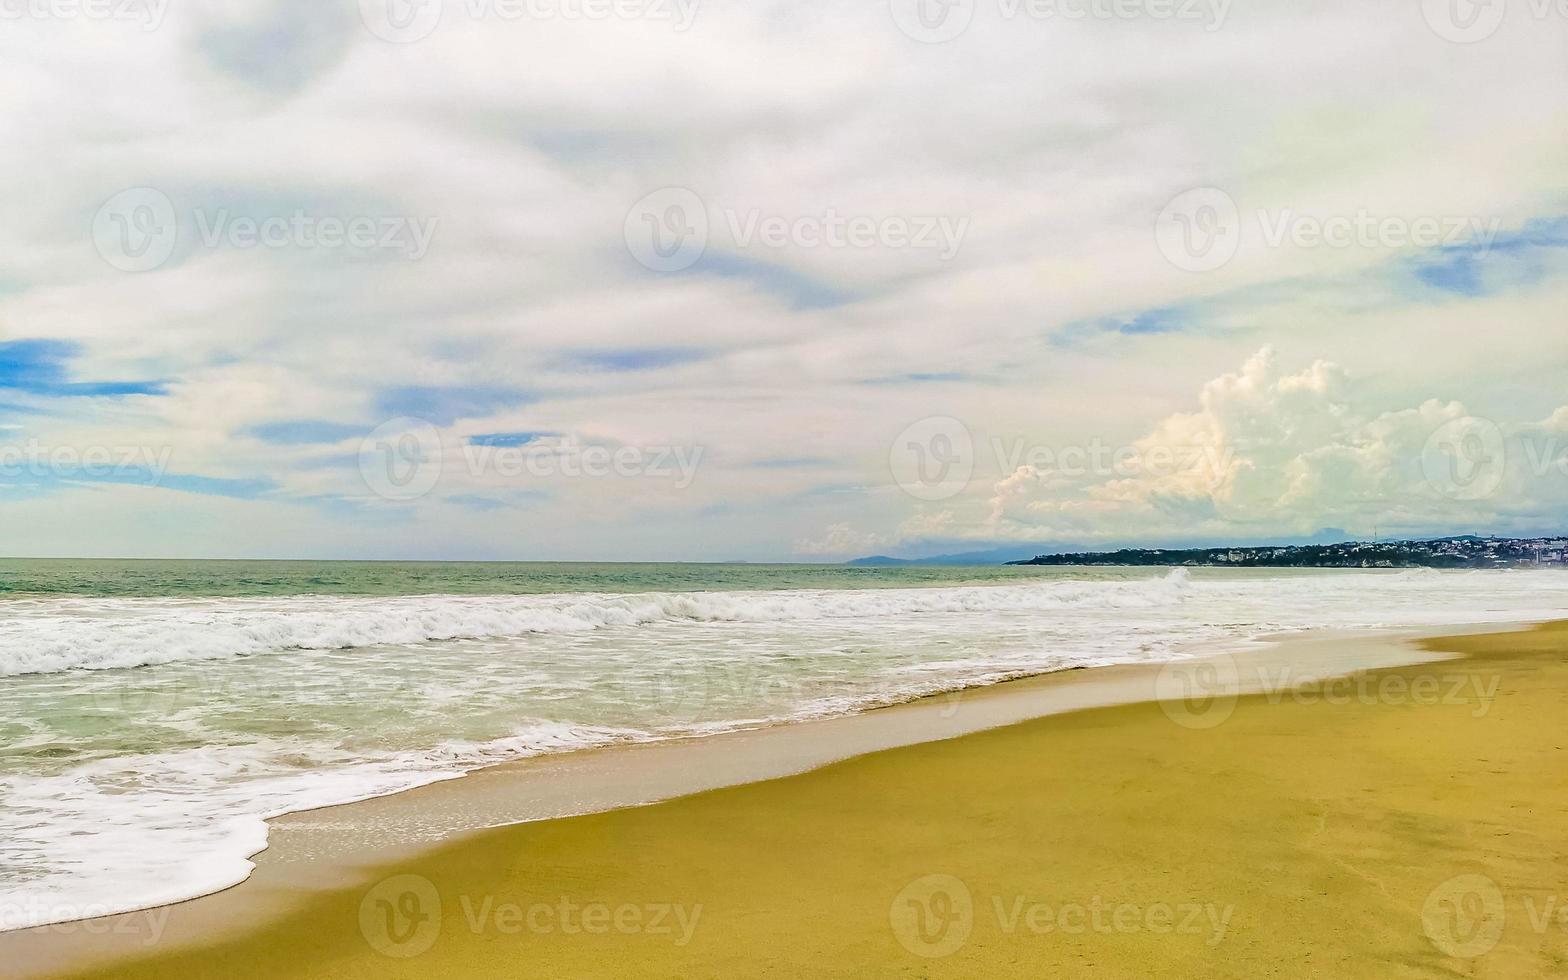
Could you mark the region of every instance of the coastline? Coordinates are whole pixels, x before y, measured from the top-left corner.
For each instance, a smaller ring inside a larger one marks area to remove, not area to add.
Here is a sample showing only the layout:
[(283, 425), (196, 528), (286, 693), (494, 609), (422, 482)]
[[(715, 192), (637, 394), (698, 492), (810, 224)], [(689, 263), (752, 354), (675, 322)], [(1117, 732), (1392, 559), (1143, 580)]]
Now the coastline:
[[(633, 807), (821, 770), (847, 759), (994, 730), (1039, 718), (1149, 702), (1164, 695), (1170, 664), (1139, 664), (1061, 671), (849, 715), (679, 740), (598, 748), (509, 762), (388, 796), (270, 819), (270, 846), (256, 857), (252, 878), (228, 890), (154, 910), (0, 934), (0, 952), (21, 976), (46, 976), (134, 957), (155, 947), (160, 954), (196, 949), (280, 920), (310, 897), (363, 885), (388, 864), (412, 861), (503, 827)], [(1411, 640), (1426, 636), (1492, 632), (1505, 627), (1491, 624), (1462, 628), (1272, 637), (1223, 660), (1243, 666), (1235, 681), (1235, 697), (1258, 693), (1285, 673), (1306, 680), (1443, 660), (1446, 655), (1418, 648)], [(1196, 667), (1211, 658), (1175, 662)]]

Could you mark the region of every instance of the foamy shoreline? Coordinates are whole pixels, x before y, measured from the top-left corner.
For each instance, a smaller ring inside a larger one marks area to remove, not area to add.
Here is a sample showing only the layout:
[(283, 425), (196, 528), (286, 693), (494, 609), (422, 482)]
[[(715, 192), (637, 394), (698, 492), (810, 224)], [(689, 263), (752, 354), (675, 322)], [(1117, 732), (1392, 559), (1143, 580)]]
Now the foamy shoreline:
[[(1057, 713), (1156, 699), (1163, 664), (1137, 664), (1057, 672), (850, 715), (690, 738), (561, 753), (491, 766), (398, 793), (270, 818), (268, 847), (256, 856), (255, 871), (240, 885), (153, 909), (0, 933), (0, 955), (22, 966), (22, 975), (37, 975), (128, 953), (156, 934), (156, 944), (200, 944), (295, 905), (304, 893), (356, 884), (367, 868), (423, 852), (464, 835), (511, 824), (634, 806), (721, 787), (800, 773), (860, 754), (954, 737)], [(1498, 631), (1507, 627), (1494, 624), (1355, 634), (1312, 634), (1273, 638), (1235, 659), (1247, 665), (1240, 694), (1258, 690), (1246, 677), (1263, 678), (1265, 667), (1317, 678), (1445, 659), (1408, 642), (1423, 636)]]

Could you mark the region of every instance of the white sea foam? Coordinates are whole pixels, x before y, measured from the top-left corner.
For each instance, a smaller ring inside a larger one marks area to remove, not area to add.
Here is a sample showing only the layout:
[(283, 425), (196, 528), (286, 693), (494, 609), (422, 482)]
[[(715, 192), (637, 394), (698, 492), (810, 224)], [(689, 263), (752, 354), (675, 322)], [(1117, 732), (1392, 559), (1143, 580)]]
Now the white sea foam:
[(153, 907), (224, 889), (247, 879), (254, 867), (249, 858), (266, 847), (268, 817), (399, 792), (457, 776), (476, 767), (541, 754), (648, 739), (646, 733), (539, 722), (488, 744), (443, 743), (423, 752), (407, 751), (376, 759), (295, 739), (261, 739), (244, 746), (210, 746), (94, 760), (53, 778), (19, 776), (0, 778), (0, 825), (48, 821), (48, 825), (9, 835), (0, 849), (6, 865), (46, 870), (0, 886), (0, 930)]
[(1091, 604), (1107, 610), (1156, 605), (1176, 598), (1189, 580), (1180, 568), (1162, 579), (1127, 583), (1083, 582), (960, 588), (608, 595), (352, 597), (191, 600), (119, 598), (0, 604), (0, 677), (74, 670), (107, 670), (293, 650), (327, 650), (451, 640), (585, 632), (610, 628), (679, 623), (779, 623), (958, 613), (1044, 612), (1058, 607)]
[(1560, 618), (1568, 614), (1568, 576), (1549, 572), (1230, 573), (1174, 571), (1100, 577), (1061, 575), (1021, 584), (883, 589), (512, 596), (302, 597), (261, 599), (35, 598), (0, 600), (0, 892), (0, 929), (145, 907), (221, 889), (243, 879), (267, 836), (264, 817), (403, 790), (507, 759), (631, 740), (658, 739), (834, 715), (1024, 675), (1099, 664), (1161, 661), (1290, 629), (1422, 626)]

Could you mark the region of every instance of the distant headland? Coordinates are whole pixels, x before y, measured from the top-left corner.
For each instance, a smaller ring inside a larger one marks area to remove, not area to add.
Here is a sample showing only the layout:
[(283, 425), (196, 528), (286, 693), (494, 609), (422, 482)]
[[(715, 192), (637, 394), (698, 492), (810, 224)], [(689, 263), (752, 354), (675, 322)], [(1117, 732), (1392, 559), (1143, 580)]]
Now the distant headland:
[(1049, 554), (1006, 564), (1054, 566), (1069, 565), (1360, 568), (1499, 568), (1549, 566), (1568, 567), (1568, 536), (1529, 538), (1504, 538), (1465, 535), (1435, 539), (1337, 543), (1267, 547), (1230, 547), (1199, 549), (1124, 549), (1116, 551)]

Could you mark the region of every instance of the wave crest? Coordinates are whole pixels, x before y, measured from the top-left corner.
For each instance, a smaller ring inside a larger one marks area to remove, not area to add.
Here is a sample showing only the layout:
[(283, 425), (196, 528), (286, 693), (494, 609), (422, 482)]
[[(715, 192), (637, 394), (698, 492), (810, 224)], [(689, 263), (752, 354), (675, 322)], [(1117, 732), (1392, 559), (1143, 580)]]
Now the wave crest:
[(1081, 580), (1020, 585), (914, 589), (499, 596), (327, 597), (177, 601), (158, 599), (74, 599), (0, 603), (7, 615), (0, 624), (0, 676), (128, 668), (294, 650), (330, 650), (569, 633), (681, 623), (793, 623), (963, 613), (1022, 613), (1091, 605), (1101, 608), (1146, 608), (1179, 601), (1191, 582), (1185, 569), (1176, 569), (1163, 578), (1116, 582)]

